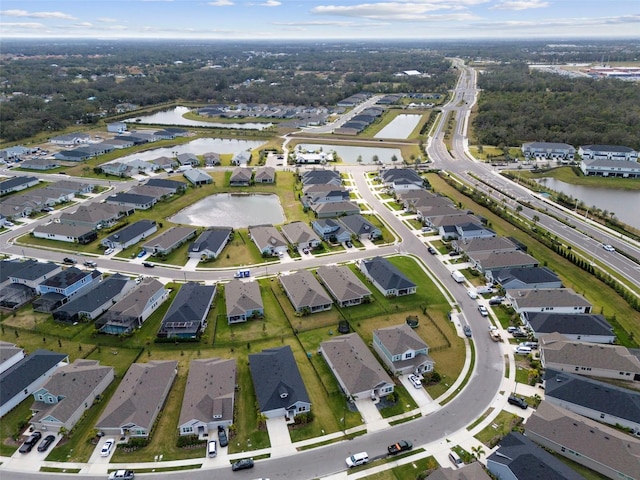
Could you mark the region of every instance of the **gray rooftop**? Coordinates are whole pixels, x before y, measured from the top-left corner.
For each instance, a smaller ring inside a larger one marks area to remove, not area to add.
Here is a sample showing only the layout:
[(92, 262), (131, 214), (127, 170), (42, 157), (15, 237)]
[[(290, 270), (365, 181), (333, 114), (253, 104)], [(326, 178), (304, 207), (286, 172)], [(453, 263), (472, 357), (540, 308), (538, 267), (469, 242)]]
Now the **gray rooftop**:
[(396, 267), (388, 260), (385, 258), (377, 256), (371, 259), (363, 260), (362, 261), (363, 266), (371, 277), (386, 290), (397, 289), (406, 289), (416, 287), (416, 284), (410, 280)]
[(225, 285), (224, 291), (227, 316), (231, 316), (242, 315), (249, 311), (263, 309), (263, 304), (261, 296), (260, 289), (258, 282), (251, 281), (247, 282), (243, 282), (237, 279), (233, 279)]
[(196, 333), (200, 330), (201, 323), (207, 316), (216, 291), (216, 286), (208, 286), (193, 282), (188, 282), (181, 287), (164, 317), (162, 321), (161, 332), (165, 332), (169, 333), (176, 331), (183, 333)]
[(607, 345), (586, 343), (571, 341), (553, 341), (557, 338), (545, 337), (542, 341), (541, 349), (545, 364), (572, 365), (583, 367), (624, 372), (634, 372), (640, 374), (640, 360), (625, 347), (618, 345)]
[(342, 302), (359, 299), (371, 295), (371, 291), (366, 286), (348, 266), (322, 266), (317, 269), (317, 274), (319, 278), (331, 294), (337, 301)]
[(320, 241), (318, 236), (306, 223), (298, 221), (286, 224), (281, 227), (284, 235), (292, 244), (306, 243), (313, 241)]
[(326, 292), (312, 273), (306, 270), (301, 270), (288, 275), (284, 275), (280, 276), (280, 280), (295, 308), (298, 310), (308, 307), (309, 308), (317, 307), (333, 303)]
[(190, 245), (189, 250), (191, 252), (201, 252), (206, 250), (217, 251), (226, 241), (233, 229), (230, 227), (215, 227), (203, 231), (194, 242)]
[(510, 251), (488, 252), (487, 251), (469, 254), (469, 257), (480, 264), (483, 270), (493, 270), (519, 266), (524, 265), (531, 265), (538, 266), (538, 261), (530, 255), (519, 250), (514, 251)]
[[(47, 287), (64, 289), (78, 282), (88, 276), (92, 276), (93, 272), (91, 271), (80, 270), (79, 268), (72, 266), (50, 277), (42, 282), (41, 285)], [(101, 273), (94, 269), (94, 271), (101, 275)]]
[(526, 308), (553, 307), (590, 307), (591, 305), (585, 298), (570, 289), (564, 288), (556, 288), (552, 289), (511, 289), (506, 292), (509, 298), (512, 298), (517, 304), (517, 309)]
[(152, 249), (157, 248), (164, 250), (169, 249), (180, 243), (185, 241), (196, 234), (197, 230), (195, 227), (172, 227), (162, 233), (150, 239), (144, 244), (144, 248), (152, 250)]
[(123, 227), (107, 237), (106, 240), (116, 243), (126, 243), (147, 232), (157, 225), (155, 221), (144, 219)]
[(406, 322), (401, 324), (374, 330), (374, 333), (389, 352), (392, 355), (398, 355), (406, 352), (410, 350), (418, 351), (429, 347), (426, 343)]
[(527, 321), (535, 333), (550, 333), (557, 332), (563, 334), (614, 336), (613, 327), (608, 323), (603, 315), (593, 314), (570, 314), (539, 312), (526, 312)]
[[(52, 272), (61, 269), (56, 263), (32, 262), (22, 262), (23, 267), (10, 274), (11, 278), (29, 281), (36, 280)], [(1, 268), (4, 268), (4, 264), (2, 264)]]
[(93, 287), (89, 290), (55, 310), (53, 314), (63, 312), (70, 316), (84, 312), (92, 312), (105, 303), (119, 294), (133, 282), (120, 274), (116, 273)]

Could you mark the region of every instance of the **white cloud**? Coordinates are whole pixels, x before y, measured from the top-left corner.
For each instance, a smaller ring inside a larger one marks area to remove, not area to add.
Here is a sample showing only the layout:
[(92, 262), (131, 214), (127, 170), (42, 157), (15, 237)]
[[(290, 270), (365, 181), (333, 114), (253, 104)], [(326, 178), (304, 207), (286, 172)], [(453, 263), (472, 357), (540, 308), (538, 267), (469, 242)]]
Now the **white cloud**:
[(210, 6), (218, 7), (223, 6), (231, 6), (235, 3), (231, 0), (216, 0), (206, 3)]
[(544, 1), (540, 0), (505, 0), (490, 8), (492, 9), (509, 10), (518, 10), (516, 11), (531, 9), (540, 8), (544, 8), (549, 6), (549, 2)]
[(114, 23), (118, 21), (117, 19), (106, 17), (101, 17), (96, 20), (103, 23)]
[(30, 23), (28, 22), (0, 22), (0, 27), (8, 29), (19, 29), (40, 30), (46, 27), (43, 24), (35, 22)]
[(89, 22), (80, 22), (82, 23), (78, 23), (71, 25), (71, 28), (81, 28), (79, 29), (85, 28), (89, 28), (93, 27), (93, 24)]
[(29, 12), (25, 10), (20, 10), (14, 9), (10, 10), (0, 11), (0, 16), (13, 17), (40, 18), (52, 18), (59, 19), (76, 20), (76, 17), (60, 12)]
[(501, 29), (515, 29), (532, 28), (537, 29), (541, 27), (550, 28), (575, 28), (590, 27), (594, 29), (611, 25), (617, 25), (636, 24), (640, 23), (640, 13), (633, 15), (629, 15), (613, 17), (598, 17), (594, 18), (586, 17), (581, 17), (554, 19), (550, 19), (531, 21), (514, 21), (482, 22), (474, 23), (474, 27), (481, 28), (485, 28), (494, 30)]
[[(318, 6), (312, 9), (312, 13), (318, 14), (342, 16), (366, 18), (368, 19), (398, 21), (418, 21), (435, 20), (442, 15), (431, 15), (430, 12), (446, 10), (460, 10), (460, 2), (448, 2), (435, 0), (428, 2), (399, 2), (365, 3), (348, 6), (327, 5), (323, 6)], [(469, 14), (462, 13), (459, 18), (453, 17), (446, 15), (446, 19), (457, 20), (474, 18)]]

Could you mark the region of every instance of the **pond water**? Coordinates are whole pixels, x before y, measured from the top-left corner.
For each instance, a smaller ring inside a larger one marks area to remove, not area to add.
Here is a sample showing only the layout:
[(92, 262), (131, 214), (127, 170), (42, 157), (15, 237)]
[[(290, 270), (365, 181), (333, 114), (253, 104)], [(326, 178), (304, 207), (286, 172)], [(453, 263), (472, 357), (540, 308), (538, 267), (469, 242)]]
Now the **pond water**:
[(636, 228), (640, 228), (640, 215), (637, 214), (640, 209), (640, 192), (629, 190), (622, 190), (606, 188), (598, 188), (586, 186), (569, 184), (553, 178), (544, 178), (537, 181), (552, 190), (564, 193), (580, 200), (588, 207), (595, 206), (602, 210), (606, 210), (609, 212), (614, 212), (616, 217), (622, 222)]
[(271, 224), (280, 224), (285, 222), (285, 215), (277, 195), (269, 194), (215, 194), (205, 198), (182, 210), (167, 220), (175, 223), (206, 227), (225, 226), (236, 228), (245, 228), (252, 225)]
[(422, 115), (408, 114), (399, 115), (377, 133), (374, 137), (376, 138), (407, 139), (409, 136), (418, 124)]
[(129, 155), (118, 159), (118, 161), (125, 163), (132, 160), (137, 159), (145, 161), (152, 160), (162, 156), (173, 157), (177, 154), (190, 153), (197, 155), (201, 155), (208, 152), (215, 152), (221, 154), (234, 154), (243, 151), (256, 149), (267, 142), (262, 141), (210, 138), (200, 138), (185, 144), (168, 147), (159, 148)]
[[(393, 164), (392, 158), (394, 154), (397, 159), (396, 163), (401, 165), (403, 160), (400, 149), (394, 148), (365, 147), (336, 145), (306, 144), (298, 144), (303, 150), (314, 151), (319, 151), (321, 148), (323, 152), (335, 151), (345, 164), (358, 164), (357, 160), (360, 155), (362, 159), (362, 164), (373, 164), (373, 155), (377, 155), (380, 162), (387, 164)], [(296, 145), (296, 150), (299, 148)]]
[(272, 123), (218, 123), (193, 120), (182, 117), (192, 110), (184, 106), (179, 106), (172, 109), (143, 116), (137, 116), (123, 121), (127, 123), (167, 125), (176, 126), (199, 126), (215, 128), (230, 128), (241, 129), (262, 130), (273, 125)]

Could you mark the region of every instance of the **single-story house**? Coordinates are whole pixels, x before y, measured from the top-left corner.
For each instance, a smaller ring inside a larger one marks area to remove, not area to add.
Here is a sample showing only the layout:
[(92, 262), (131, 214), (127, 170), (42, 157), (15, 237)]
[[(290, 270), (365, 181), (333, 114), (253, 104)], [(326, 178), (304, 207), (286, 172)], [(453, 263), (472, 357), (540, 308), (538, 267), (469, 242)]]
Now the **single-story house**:
[(204, 185), (213, 183), (213, 178), (204, 171), (200, 169), (192, 168), (183, 172), (183, 176), (190, 182), (194, 185), (198, 186), (200, 185)]
[(262, 255), (276, 255), (287, 251), (288, 244), (279, 231), (273, 225), (263, 225), (259, 226), (249, 226), (249, 234), (252, 240), (256, 245)]
[(416, 212), (421, 208), (425, 207), (448, 206), (455, 206), (453, 202), (447, 197), (437, 195), (423, 189), (418, 189), (416, 190), (408, 190), (397, 192), (395, 192), (395, 195), (397, 203), (401, 204), (406, 212)]
[(317, 218), (332, 218), (357, 214), (360, 213), (360, 207), (356, 202), (350, 201), (339, 201), (335, 202), (330, 202), (314, 204), (310, 208), (315, 214)]
[(74, 323), (86, 320), (94, 320), (116, 303), (135, 286), (135, 282), (117, 272), (91, 288), (76, 296), (70, 301), (52, 312), (53, 319), (57, 321), (69, 323)]
[(0, 195), (4, 195), (10, 193), (20, 191), (37, 185), (40, 181), (37, 177), (29, 176), (16, 176), (0, 180)]
[(233, 234), (233, 229), (230, 227), (214, 227), (203, 231), (198, 237), (190, 246), (188, 256), (191, 258), (198, 258), (202, 259), (213, 258), (217, 258), (222, 252), (224, 248), (231, 239)]
[(105, 175), (112, 175), (123, 178), (126, 177), (131, 177), (134, 173), (134, 169), (129, 165), (124, 163), (118, 162), (111, 162), (113, 163), (104, 164), (99, 167)]
[(300, 178), (303, 186), (307, 186), (316, 184), (331, 185), (341, 185), (343, 182), (340, 174), (338, 171), (323, 169), (315, 169), (303, 172)]
[(205, 166), (209, 167), (214, 166), (221, 165), (221, 163), (220, 154), (216, 152), (207, 152), (203, 154), (203, 157)]
[(181, 166), (190, 166), (195, 167), (199, 166), (200, 162), (196, 155), (192, 153), (182, 153), (177, 155), (176, 159)]
[(33, 392), (34, 402), (31, 408), (33, 415), (29, 422), (34, 429), (53, 433), (58, 433), (62, 427), (69, 432), (93, 404), (96, 399), (101, 396), (114, 379), (114, 367), (100, 365), (98, 360), (82, 359), (76, 359), (73, 363), (59, 367), (42, 387)]
[(549, 450), (612, 479), (635, 479), (640, 478), (640, 440), (625, 433), (559, 407), (543, 401), (526, 423), (525, 430), (527, 437)]
[(471, 239), (480, 238), (486, 238), (495, 237), (496, 233), (492, 230), (484, 226), (478, 222), (466, 222), (468, 223), (456, 224), (455, 226), (456, 234), (455, 238), (462, 241)]
[(105, 203), (122, 206), (123, 207), (130, 207), (139, 210), (147, 210), (153, 207), (157, 203), (157, 199), (151, 196), (120, 192), (110, 196), (105, 199)]
[(297, 221), (283, 225), (281, 228), (283, 234), (292, 245), (295, 248), (309, 248), (313, 249), (321, 245), (321, 241), (317, 234), (304, 222)]
[(270, 184), (275, 182), (275, 168), (266, 166), (262, 166), (257, 169), (254, 178), (255, 183), (270, 183)]
[(583, 313), (590, 313), (592, 305), (583, 297), (572, 290), (567, 288), (554, 288), (550, 289), (523, 289), (507, 290), (505, 296), (517, 313), (521, 314), (525, 312), (539, 312), (570, 313), (574, 314)]
[(94, 189), (94, 184), (68, 180), (61, 180), (55, 182), (48, 187), (60, 191), (64, 191), (76, 195), (92, 193)]
[(200, 438), (211, 438), (217, 430), (218, 426), (226, 427), (232, 424), (234, 419), (234, 405), (236, 386), (236, 372), (237, 368), (235, 359), (209, 358), (191, 360), (178, 423), (179, 435), (196, 435)]
[(107, 126), (107, 131), (112, 133), (116, 133), (120, 134), (126, 131), (127, 131), (127, 124), (124, 122), (114, 122), (112, 123), (108, 123)]
[(152, 178), (147, 180), (144, 185), (163, 188), (170, 190), (174, 194), (186, 191), (188, 185), (184, 182), (170, 179), (158, 178)]
[(154, 164), (163, 169), (167, 170), (171, 170), (175, 168), (179, 165), (178, 161), (174, 158), (166, 157), (167, 156), (162, 156), (148, 161)]
[(412, 373), (417, 375), (434, 371), (435, 362), (429, 355), (429, 347), (416, 332), (406, 322), (402, 324), (373, 330), (373, 347), (378, 355), (391, 371), (397, 375)]
[(322, 266), (317, 269), (316, 273), (321, 282), (340, 307), (346, 307), (360, 304), (367, 301), (371, 298), (371, 292), (349, 267), (332, 265), (330, 266)]
[(197, 338), (200, 333), (206, 328), (208, 315), (216, 293), (216, 285), (208, 286), (193, 282), (187, 282), (180, 289), (162, 320), (161, 326), (158, 335), (159, 338), (192, 339)]
[(251, 151), (241, 151), (234, 154), (231, 160), (231, 165), (240, 166), (244, 166), (248, 165), (251, 161), (252, 156)]
[(413, 169), (403, 168), (391, 168), (387, 169), (381, 170), (379, 175), (383, 184), (389, 188), (395, 191), (414, 189), (422, 189), (425, 185), (424, 179)]
[(453, 240), (450, 245), (459, 253), (464, 253), (471, 257), (477, 254), (507, 252), (515, 252), (518, 248), (513, 241), (505, 237), (499, 236), (493, 236), (491, 237), (485, 237), (465, 239)]
[(135, 244), (151, 235), (157, 231), (157, 225), (155, 221), (144, 219), (124, 227), (118, 230), (101, 241), (102, 245), (108, 248), (119, 248), (124, 249)]
[(251, 318), (264, 316), (264, 307), (258, 282), (250, 281), (244, 282), (237, 279), (234, 279), (225, 285), (224, 294), (225, 292), (225, 301), (228, 324), (245, 322)]
[(69, 364), (69, 355), (42, 349), (38, 349), (24, 357), (0, 373), (0, 414), (0, 418), (6, 414), (41, 387), (51, 377), (58, 367)]
[(186, 242), (195, 237), (197, 233), (197, 229), (193, 227), (179, 227), (175, 226), (148, 240), (142, 247), (153, 255), (167, 255), (174, 250)]
[(312, 273), (306, 270), (301, 270), (291, 274), (279, 276), (280, 281), (295, 311), (302, 314), (309, 313), (314, 313), (331, 309), (332, 301), (327, 294), (319, 282)]
[(53, 159), (39, 158), (35, 158), (33, 159), (26, 160), (21, 164), (21, 168), (35, 170), (43, 170), (41, 171), (50, 170), (56, 168), (60, 166), (59, 162)]
[(325, 219), (317, 219), (312, 222), (312, 228), (323, 240), (333, 242), (342, 243), (351, 240), (351, 232), (341, 223), (336, 219), (327, 218)]
[(128, 193), (147, 196), (155, 198), (157, 202), (163, 200), (170, 198), (174, 194), (174, 190), (170, 188), (160, 187), (143, 184), (141, 185), (136, 185), (129, 189)]
[(231, 173), (229, 180), (229, 186), (249, 186), (252, 181), (253, 172), (251, 168), (245, 167), (236, 167)]
[(84, 133), (77, 132), (73, 133), (65, 134), (53, 137), (48, 141), (51, 143), (57, 145), (85, 144), (89, 143), (91, 139), (91, 135)]
[(138, 285), (119, 301), (109, 309), (109, 310), (100, 320), (96, 322), (96, 328), (99, 328), (100, 332), (115, 335), (129, 334), (134, 330), (141, 327), (145, 320), (162, 305), (169, 295), (170, 291), (164, 288), (164, 285), (154, 278), (147, 277)]
[(568, 410), (574, 413), (608, 425), (621, 427), (629, 429), (633, 432), (640, 432), (640, 391), (632, 390), (568, 372), (561, 372), (551, 369), (547, 369), (544, 376), (545, 396), (545, 401), (551, 404)]
[(87, 244), (97, 239), (97, 233), (91, 227), (80, 225), (74, 225), (66, 223), (58, 223), (52, 222), (52, 223), (36, 226), (32, 232), (34, 237), (71, 243), (75, 243), (83, 245)]
[(368, 280), (373, 283), (376, 288), (387, 297), (401, 296), (415, 293), (417, 289), (417, 285), (410, 280), (386, 258), (380, 256), (369, 259), (364, 259), (359, 262), (359, 268)]
[(606, 320), (604, 316), (599, 314), (570, 314), (543, 312), (525, 312), (521, 317), (523, 321), (533, 332), (535, 337), (539, 339), (545, 336), (556, 332), (561, 334), (569, 340), (582, 341), (582, 342), (612, 344), (615, 342), (616, 338), (613, 328)]
[(105, 227), (109, 227), (116, 224), (118, 220), (124, 216), (132, 214), (135, 210), (133, 207), (125, 208), (120, 206), (103, 203), (91, 202), (91, 203), (80, 205), (73, 213), (63, 212), (60, 216), (60, 223), (81, 226), (87, 226), (95, 229), (99, 229)]
[(374, 240), (382, 236), (382, 231), (360, 214), (356, 214), (343, 217), (337, 220), (349, 231), (350, 231), (355, 238), (360, 239), (365, 238), (370, 240)]
[(350, 333), (327, 341), (321, 342), (319, 350), (335, 377), (344, 393), (348, 398), (361, 399), (371, 398), (376, 399), (393, 393), (395, 387), (394, 382), (377, 360), (364, 342), (357, 333)]
[(156, 419), (164, 404), (177, 374), (178, 361), (160, 361), (152, 360), (147, 363), (133, 363), (128, 370), (96, 424), (96, 429), (108, 436), (145, 437), (149, 436)]
[(314, 184), (303, 188), (303, 195), (299, 198), (304, 207), (309, 208), (317, 204), (333, 202), (345, 202), (350, 200), (350, 193), (346, 188), (341, 185), (337, 186), (331, 185), (324, 185)]
[(540, 264), (534, 257), (520, 250), (515, 251), (489, 252), (484, 252), (471, 254), (467, 254), (469, 261), (475, 269), (484, 274), (487, 279), (492, 282), (494, 282), (493, 273), (509, 268), (525, 268), (536, 267)]
[[(62, 271), (60, 266), (51, 262), (39, 262), (31, 260), (28, 261), (20, 262), (20, 268), (14, 269), (9, 269), (7, 273), (10, 283), (15, 284), (22, 284), (34, 289), (38, 288), (38, 285)], [(5, 263), (3, 262), (1, 266), (4, 267)]]
[(283, 417), (290, 422), (298, 414), (310, 412), (311, 408), (310, 400), (290, 346), (286, 345), (278, 348), (266, 349), (259, 353), (249, 355), (249, 367), (260, 413), (267, 418)]
[(575, 374), (595, 377), (608, 378), (627, 381), (640, 380), (640, 359), (623, 346), (586, 343), (568, 340), (560, 334), (555, 333), (544, 337), (540, 341), (540, 358), (543, 368), (570, 372)]
[(546, 267), (531, 267), (527, 268), (519, 267), (509, 268), (493, 272), (491, 276), (494, 282), (499, 284), (504, 290), (517, 289), (541, 289), (562, 288), (562, 282), (556, 273)]

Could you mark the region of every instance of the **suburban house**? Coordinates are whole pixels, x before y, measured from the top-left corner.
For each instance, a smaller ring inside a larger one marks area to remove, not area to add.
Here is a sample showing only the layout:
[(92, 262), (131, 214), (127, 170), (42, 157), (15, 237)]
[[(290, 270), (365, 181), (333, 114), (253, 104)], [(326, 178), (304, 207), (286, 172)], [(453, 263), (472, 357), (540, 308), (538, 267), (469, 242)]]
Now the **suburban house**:
[(453, 202), (447, 197), (434, 194), (426, 190), (407, 190), (402, 192), (396, 192), (396, 201), (401, 204), (406, 212), (411, 213), (418, 213), (419, 210), (428, 207), (432, 207), (455, 206)]
[(492, 252), (473, 253), (473, 255), (467, 254), (469, 261), (475, 269), (484, 274), (489, 281), (493, 281), (493, 273), (508, 268), (528, 268), (538, 266), (538, 261), (530, 255), (520, 250), (514, 251)]
[(152, 178), (146, 181), (144, 185), (155, 187), (165, 188), (171, 190), (173, 194), (186, 191), (187, 187), (186, 183), (180, 181), (161, 178)]
[(65, 365), (69, 363), (68, 355), (42, 349), (38, 349), (24, 357), (4, 370), (0, 375), (0, 418), (6, 414), (41, 387), (51, 377), (58, 367)]
[(135, 244), (151, 235), (157, 231), (157, 225), (155, 221), (144, 219), (123, 227), (102, 240), (101, 244), (108, 248), (119, 248), (124, 249)]
[(59, 162), (53, 159), (39, 158), (35, 158), (33, 159), (25, 160), (22, 164), (21, 168), (25, 169), (36, 170), (42, 170), (40, 171), (50, 170), (56, 168), (60, 166)]
[(625, 433), (592, 420), (573, 413), (568, 410), (543, 401), (526, 423), (525, 430), (527, 437), (549, 450), (612, 479), (635, 479), (640, 478), (640, 441)]
[(94, 185), (90, 183), (84, 183), (76, 181), (66, 180), (61, 180), (56, 182), (55, 182), (48, 187), (59, 191), (62, 191), (76, 195), (92, 193), (94, 189)]
[(158, 338), (191, 339), (196, 338), (206, 328), (208, 315), (216, 292), (216, 285), (208, 286), (193, 282), (188, 282), (181, 287), (164, 317), (158, 334)]
[(241, 151), (234, 154), (231, 160), (231, 165), (240, 166), (244, 166), (248, 165), (251, 161), (251, 151)]
[(295, 153), (295, 160), (296, 164), (322, 164), (326, 163), (327, 159), (328, 153), (324, 152), (320, 152), (316, 153), (312, 152), (305, 152), (299, 151)]
[(335, 377), (346, 396), (351, 399), (365, 399), (369, 398), (376, 400), (393, 392), (395, 386), (393, 381), (357, 333), (350, 333), (330, 340), (321, 342), (319, 350)]
[(478, 222), (466, 222), (468, 223), (456, 224), (455, 227), (456, 234), (455, 238), (462, 241), (471, 239), (480, 238), (486, 238), (495, 237), (496, 233), (490, 229), (484, 226)]
[(361, 239), (365, 238), (369, 240), (374, 240), (382, 237), (382, 231), (366, 219), (366, 218), (359, 214), (354, 214), (343, 217), (337, 220), (352, 234), (354, 238)]
[[(54, 276), (63, 270), (60, 266), (54, 263), (46, 262), (26, 261), (21, 263), (21, 268), (15, 269), (10, 269), (8, 273), (10, 283), (15, 284), (20, 284), (28, 286), (29, 288), (36, 289), (40, 283)], [(4, 267), (4, 262), (1, 266)]]
[(149, 437), (158, 414), (163, 407), (176, 375), (178, 363), (177, 361), (159, 361), (153, 360), (146, 363), (133, 363), (128, 370), (96, 424), (96, 429), (108, 436), (141, 437)]
[(135, 211), (133, 207), (127, 208), (123, 208), (119, 206), (103, 203), (92, 202), (87, 204), (80, 205), (75, 212), (71, 213), (63, 212), (60, 216), (60, 223), (66, 224), (90, 227), (94, 229), (99, 229), (105, 227), (109, 227), (116, 224), (119, 219), (126, 215), (130, 215)]
[(58, 433), (62, 427), (68, 432), (72, 429), (94, 402), (106, 389), (114, 379), (114, 368), (109, 366), (101, 366), (98, 360), (76, 359), (73, 363), (59, 367), (43, 386), (33, 392), (34, 402), (30, 408), (33, 414), (29, 422), (35, 430)]
[(32, 231), (34, 237), (71, 243), (75, 243), (83, 245), (87, 244), (97, 239), (97, 234), (92, 227), (80, 225), (74, 225), (66, 223), (53, 223), (38, 225)]
[(320, 281), (335, 300), (340, 307), (347, 307), (360, 304), (369, 301), (371, 297), (371, 292), (349, 267), (331, 265), (329, 266), (322, 266), (317, 269), (316, 273)]
[(164, 288), (164, 285), (154, 278), (147, 277), (138, 285), (119, 301), (109, 309), (109, 310), (100, 320), (96, 322), (96, 327), (102, 333), (114, 335), (123, 335), (128, 334), (141, 327), (145, 320), (163, 304), (168, 298), (170, 291)]
[(545, 396), (545, 401), (551, 404), (568, 410), (574, 413), (611, 426), (619, 426), (629, 429), (633, 432), (640, 432), (640, 392), (636, 390), (631, 390), (568, 372), (563, 372), (547, 369), (544, 376)]
[(288, 248), (288, 244), (284, 238), (274, 226), (270, 225), (263, 225), (259, 226), (249, 226), (249, 234), (252, 240), (256, 245), (262, 255), (271, 255), (271, 256), (286, 252)]
[(211, 438), (217, 430), (218, 426), (226, 427), (232, 424), (234, 419), (234, 405), (236, 385), (236, 372), (237, 368), (235, 359), (209, 358), (191, 360), (178, 423), (179, 435), (196, 435), (200, 438)]
[(514, 267), (492, 272), (492, 278), (493, 282), (498, 283), (504, 290), (519, 289), (543, 289), (562, 288), (562, 282), (556, 273), (546, 267), (531, 267), (527, 268), (519, 267)]
[(123, 207), (128, 207), (140, 210), (147, 210), (153, 207), (157, 202), (156, 198), (146, 195), (142, 195), (130, 193), (120, 192), (106, 198), (105, 203), (116, 205)]
[(303, 186), (316, 185), (314, 184), (331, 185), (337, 186), (342, 184), (342, 179), (339, 172), (333, 170), (319, 169), (305, 171), (300, 177)]
[(10, 193), (20, 191), (37, 185), (40, 181), (37, 177), (31, 176), (15, 176), (0, 181), (0, 195), (4, 195)]
[[(7, 202), (8, 199), (0, 202), (0, 215), (5, 219), (3, 223), (5, 225), (7, 220), (12, 220), (26, 217), (35, 211), (39, 211), (40, 206), (30, 201), (24, 200), (24, 199), (18, 202)], [(19, 198), (15, 198), (12, 200), (19, 200)]]
[(195, 167), (199, 166), (200, 162), (196, 155), (192, 153), (182, 153), (177, 155), (176, 159), (181, 166), (188, 166)]
[(251, 168), (247, 167), (236, 167), (231, 173), (229, 180), (229, 186), (249, 186), (252, 182), (253, 172)]
[(147, 196), (152, 197), (156, 200), (156, 202), (170, 198), (174, 193), (174, 189), (156, 186), (147, 185), (146, 183), (141, 185), (136, 185), (129, 189), (128, 193)]
[(54, 320), (69, 323), (74, 323), (87, 320), (94, 320), (117, 302), (135, 286), (135, 282), (117, 272), (91, 288), (76, 296), (71, 300), (62, 306), (57, 308), (52, 312)]
[(325, 241), (341, 243), (351, 240), (351, 232), (346, 229), (343, 224), (336, 219), (326, 218), (328, 219), (317, 219), (312, 222), (312, 229)]
[(448, 468), (441, 467), (429, 474), (429, 480), (493, 480), (484, 469), (482, 464), (479, 462), (474, 462), (466, 465)]
[(350, 201), (339, 201), (335, 202), (329, 202), (313, 204), (310, 208), (315, 214), (317, 218), (331, 218), (352, 215), (360, 213), (360, 208), (356, 202)]
[(304, 222), (297, 221), (283, 225), (281, 228), (282, 232), (285, 237), (294, 248), (300, 248), (298, 249), (307, 248), (312, 249), (320, 246), (321, 241), (317, 234)]
[(586, 375), (594, 377), (609, 378), (627, 381), (640, 380), (640, 359), (623, 346), (586, 343), (570, 341), (558, 333), (544, 336), (540, 341), (540, 358), (543, 368), (569, 372), (581, 375)]
[(102, 273), (97, 270), (81, 270), (73, 266), (61, 271), (44, 280), (37, 286), (37, 290), (41, 297), (35, 302), (42, 301), (34, 305), (34, 310), (49, 312), (53, 309), (58, 307), (74, 296), (84, 292), (102, 281)]
[(425, 373), (433, 372), (435, 363), (428, 353), (429, 347), (411, 327), (406, 322), (402, 324), (373, 330), (373, 348), (389, 369), (397, 375), (413, 373), (419, 375)]
[(204, 185), (213, 183), (213, 178), (203, 170), (194, 168), (192, 169), (188, 169), (183, 172), (183, 176), (191, 183), (196, 186)]
[(476, 254), (487, 253), (510, 252), (516, 251), (518, 248), (515, 243), (505, 237), (499, 236), (491, 236), (493, 237), (474, 238), (468, 239), (452, 240), (451, 245), (456, 252), (464, 253), (471, 257)]
[(221, 165), (221, 163), (220, 154), (216, 152), (207, 152), (203, 154), (204, 163), (206, 167), (210, 167), (214, 166)]
[(303, 194), (300, 199), (303, 206), (309, 208), (320, 203), (339, 202), (350, 201), (350, 194), (348, 190), (341, 185), (337, 186), (332, 185), (314, 184), (303, 188)]
[(280, 276), (280, 281), (295, 311), (300, 314), (311, 313), (315, 313), (331, 309), (332, 301), (327, 294), (319, 282), (311, 272), (306, 270), (301, 270), (290, 274)]
[(167, 156), (162, 156), (148, 161), (154, 164), (163, 169), (167, 170), (171, 170), (175, 168), (179, 165), (178, 161), (174, 158), (166, 157)]
[(525, 312), (521, 317), (526, 325), (532, 330), (536, 338), (541, 339), (545, 336), (556, 332), (571, 340), (592, 343), (612, 344), (617, 340), (612, 326), (608, 323), (603, 315), (595, 314), (571, 314), (540, 312)]
[(230, 227), (216, 227), (204, 230), (190, 246), (188, 256), (191, 258), (201, 258), (199, 259), (217, 258), (222, 252), (224, 248), (231, 239), (234, 230)]
[(225, 285), (224, 289), (227, 320), (229, 324), (246, 322), (251, 318), (264, 316), (264, 307), (258, 282), (250, 281), (244, 282), (237, 279), (233, 279)]
[(530, 142), (522, 145), (521, 149), (524, 155), (527, 160), (532, 159), (538, 160), (573, 161), (576, 151), (574, 147), (565, 143), (541, 142)]
[(525, 312), (540, 312), (571, 313), (575, 314), (582, 313), (590, 313), (592, 305), (583, 297), (570, 289), (564, 288), (554, 288), (550, 289), (523, 289), (507, 290), (505, 296), (517, 313), (521, 314)]
[(17, 275), (20, 270), (25, 268), (30, 267), (38, 263), (36, 260), (28, 259), (0, 260), (0, 288), (4, 287), (11, 283), (11, 277)]
[(266, 166), (260, 166), (257, 170), (254, 176), (255, 183), (269, 183), (271, 184), (275, 182), (275, 168)]
[(181, 227), (175, 226), (148, 240), (143, 246), (144, 249), (154, 255), (167, 255), (180, 246), (196, 236), (198, 230), (194, 227)]
[(116, 133), (120, 134), (126, 131), (127, 131), (127, 127), (126, 123), (122, 122), (114, 122), (112, 123), (108, 123), (107, 126), (107, 132)]
[(417, 219), (422, 222), (427, 226), (433, 225), (433, 221), (437, 218), (452, 215), (458, 215), (467, 213), (467, 211), (460, 210), (454, 205), (447, 204), (443, 205), (423, 206), (414, 208), (417, 215)]
[(310, 400), (290, 346), (286, 345), (278, 348), (266, 349), (259, 353), (249, 354), (249, 367), (260, 413), (267, 418), (284, 417), (288, 421), (292, 421), (296, 415), (309, 412), (311, 408)]
[(578, 152), (583, 160), (599, 160), (603, 159), (619, 161), (638, 161), (638, 152), (629, 147), (616, 145), (586, 145), (584, 146), (580, 146)]
[(437, 232), (443, 240), (456, 240), (458, 237), (456, 226), (472, 223), (479, 224), (479, 219), (473, 215), (461, 210), (456, 214), (446, 215), (439, 217), (425, 219), (424, 225)]
[(486, 461), (487, 469), (496, 478), (504, 480), (522, 480), (536, 478), (541, 479), (586, 480), (583, 476), (579, 474), (564, 463), (539, 446), (527, 437), (517, 432), (511, 432), (500, 441), (499, 448), (487, 457)]
[(383, 184), (388, 188), (396, 192), (404, 190), (410, 190), (423, 189), (425, 185), (424, 179), (413, 169), (401, 168), (391, 168), (389, 169), (381, 170), (379, 175)]
[(598, 159), (590, 160), (585, 160), (583, 159), (580, 164), (580, 169), (585, 176), (621, 177), (624, 178), (636, 178), (640, 177), (640, 164), (635, 160)]
[(0, 373), (5, 371), (17, 363), (25, 357), (24, 350), (14, 344), (8, 342), (0, 341)]
[(415, 293), (417, 289), (417, 285), (410, 280), (387, 259), (379, 256), (369, 259), (363, 260), (359, 262), (359, 268), (368, 280), (382, 293), (388, 297), (402, 296)]
[(127, 164), (119, 162), (114, 162), (101, 165), (100, 168), (105, 175), (111, 175), (123, 178), (127, 177), (131, 177), (134, 173), (134, 168)]
[(55, 145), (64, 145), (83, 144), (87, 144), (91, 139), (91, 135), (84, 133), (77, 132), (73, 133), (65, 134), (59, 136), (53, 137), (48, 141)]

